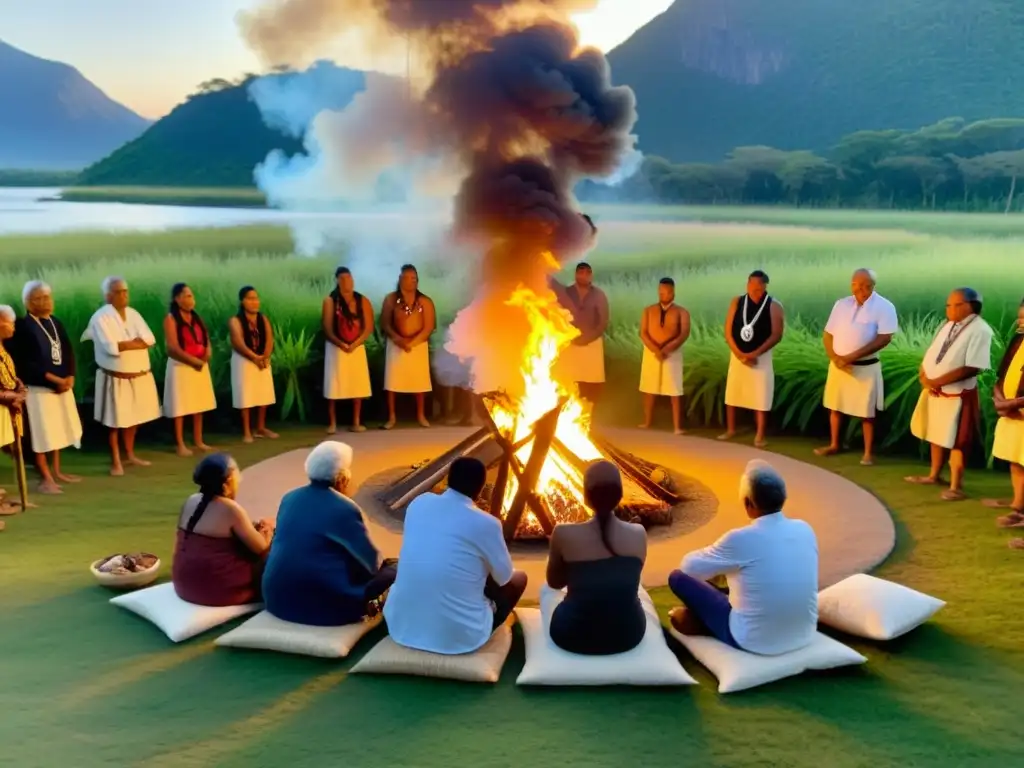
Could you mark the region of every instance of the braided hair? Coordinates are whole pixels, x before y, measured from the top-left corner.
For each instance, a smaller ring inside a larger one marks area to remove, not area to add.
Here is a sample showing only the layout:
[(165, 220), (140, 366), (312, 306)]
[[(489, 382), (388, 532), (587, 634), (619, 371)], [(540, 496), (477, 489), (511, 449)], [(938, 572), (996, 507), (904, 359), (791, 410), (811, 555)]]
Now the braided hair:
[[(186, 325), (181, 315), (181, 310), (176, 300), (188, 286), (186, 283), (181, 282), (176, 284), (172, 287), (171, 294), (171, 299), (169, 307), (169, 312), (174, 319), (179, 347), (184, 348), (184, 329)], [(209, 338), (205, 324), (199, 314), (193, 309), (192, 313), (193, 323), (199, 327), (205, 346), (209, 346)], [(195, 339), (195, 332), (193, 328), (193, 335)]]
[(193, 482), (198, 486), (201, 497), (186, 526), (186, 534), (191, 534), (207, 509), (212, 502), (223, 495), (224, 486), (233, 472), (239, 468), (233, 458), (225, 453), (216, 453), (204, 457), (195, 468), (193, 475)]
[(584, 497), (587, 504), (593, 511), (598, 523), (602, 543), (612, 555), (617, 555), (608, 537), (608, 528), (615, 511), (623, 497), (623, 488), (621, 475), (617, 467), (610, 462), (602, 460), (592, 463), (587, 469), (584, 476)]
[(244, 341), (247, 347), (258, 354), (262, 354), (266, 346), (266, 337), (264, 332), (266, 327), (262, 313), (257, 312), (256, 321), (256, 327), (258, 331), (259, 345), (255, 344), (252, 331), (249, 325), (243, 302), (244, 298), (251, 292), (255, 292), (255, 288), (249, 284), (241, 288), (238, 293), (239, 305), (236, 316), (241, 326)]
[(348, 302), (343, 300), (341, 296), (340, 288), (337, 284), (338, 278), (344, 275), (351, 275), (349, 268), (340, 265), (335, 272), (335, 286), (330, 295), (337, 312), (339, 310), (347, 322), (356, 322), (362, 330), (365, 326), (363, 295), (358, 292), (354, 292), (354, 296), (357, 308), (354, 314), (348, 305)]

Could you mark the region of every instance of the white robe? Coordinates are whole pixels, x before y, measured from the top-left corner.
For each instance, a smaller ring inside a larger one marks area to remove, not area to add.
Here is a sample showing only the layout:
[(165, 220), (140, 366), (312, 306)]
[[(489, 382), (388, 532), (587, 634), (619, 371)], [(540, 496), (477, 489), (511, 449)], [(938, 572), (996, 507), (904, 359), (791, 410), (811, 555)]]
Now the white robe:
[(641, 393), (659, 396), (668, 396), (677, 397), (684, 395), (684, 362), (682, 345), (663, 360), (659, 360), (645, 345), (643, 351), (639, 388)]
[(771, 350), (758, 357), (753, 367), (744, 364), (731, 352), (725, 394), (725, 405), (760, 412), (771, 412), (773, 404), (775, 381), (772, 354)]
[(386, 345), (385, 376), (385, 390), (394, 393), (420, 394), (433, 391), (431, 376), (428, 344), (424, 342), (414, 347), (408, 353), (389, 340)]
[(328, 340), (325, 344), (325, 364), (323, 390), (325, 399), (332, 400), (366, 399), (372, 395), (366, 348), (364, 344), (347, 353)]

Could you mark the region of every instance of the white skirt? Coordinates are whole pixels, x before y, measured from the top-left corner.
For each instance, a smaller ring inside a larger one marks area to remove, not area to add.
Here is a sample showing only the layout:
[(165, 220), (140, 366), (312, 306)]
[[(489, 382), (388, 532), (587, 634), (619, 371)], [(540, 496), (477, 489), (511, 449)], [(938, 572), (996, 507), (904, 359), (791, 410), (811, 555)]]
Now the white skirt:
[(96, 371), (94, 419), (109, 428), (121, 429), (130, 428), (159, 419), (162, 414), (155, 380), (151, 372), (129, 379), (112, 377), (102, 370)]
[(773, 404), (775, 381), (772, 354), (770, 350), (758, 358), (753, 366), (744, 365), (731, 351), (725, 394), (725, 405), (760, 412), (771, 412)]
[(26, 410), (30, 428), (32, 449), (34, 453), (44, 454), (70, 447), (80, 448), (83, 429), (73, 391), (69, 390), (62, 393), (58, 393), (46, 387), (30, 386), (27, 391)]
[(823, 399), (823, 404), (826, 409), (857, 418), (874, 418), (877, 412), (884, 409), (884, 384), (880, 362), (867, 366), (852, 366), (842, 371), (834, 363), (830, 363)]
[(586, 345), (571, 344), (561, 350), (557, 364), (557, 368), (560, 372), (558, 379), (563, 382), (592, 383), (605, 383), (605, 366), (603, 338), (599, 338)]
[(1024, 420), (1000, 417), (997, 423), (994, 436), (993, 457), (1015, 464), (1024, 466)]
[(423, 343), (416, 346), (408, 353), (389, 341), (386, 346), (385, 377), (385, 390), (394, 393), (424, 393), (433, 391), (431, 378), (428, 343)]
[(658, 360), (654, 354), (644, 345), (640, 376), (639, 391), (646, 394), (677, 397), (684, 395), (684, 370), (683, 351), (681, 346), (663, 360)]
[(232, 351), (230, 366), (233, 409), (247, 409), (275, 404), (276, 398), (271, 364), (262, 370), (254, 363)]
[(4, 447), (13, 443), (15, 439), (14, 426), (10, 411), (6, 406), (0, 406), (0, 447)]
[(209, 364), (204, 365), (200, 372), (190, 366), (169, 358), (164, 380), (163, 407), (164, 417), (174, 418), (212, 411), (216, 409), (216, 401)]
[(348, 353), (344, 352), (334, 344), (325, 342), (325, 365), (323, 390), (325, 399), (332, 400), (366, 399), (372, 395), (366, 348), (364, 344)]
[(960, 418), (963, 402), (960, 397), (933, 397), (926, 391), (922, 391), (910, 421), (911, 434), (924, 441), (950, 450), (954, 447), (960, 424)]

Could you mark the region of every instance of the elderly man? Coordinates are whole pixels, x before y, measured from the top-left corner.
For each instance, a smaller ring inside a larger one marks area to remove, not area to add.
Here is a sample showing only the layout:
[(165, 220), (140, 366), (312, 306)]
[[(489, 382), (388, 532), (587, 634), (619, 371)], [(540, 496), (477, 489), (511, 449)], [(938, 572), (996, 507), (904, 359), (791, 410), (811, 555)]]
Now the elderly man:
[(982, 299), (972, 288), (960, 288), (950, 293), (946, 305), (947, 321), (938, 331), (922, 362), (919, 373), (922, 391), (911, 420), (911, 433), (931, 446), (931, 466), (928, 476), (906, 477), (907, 482), (925, 485), (938, 485), (948, 450), (951, 477), (949, 488), (942, 492), (941, 498), (950, 502), (966, 498), (962, 486), (966, 457), (973, 446), (980, 427), (980, 404), (976, 379), (980, 372), (990, 369), (993, 330), (981, 317)]
[(329, 441), (320, 444), (310, 452), (304, 465), (310, 484), (290, 492), (282, 499), (276, 521), (276, 531), (264, 573), (262, 587), (266, 609), (277, 618), (298, 624), (318, 626), (338, 626), (355, 623), (378, 612), (380, 600), (395, 579), (394, 561), (383, 561), (369, 536), (360, 507), (346, 495), (351, 485), (353, 449), (344, 443)]
[[(710, 547), (687, 554), (678, 570), (669, 575), (669, 587), (686, 607), (670, 610), (670, 619), (674, 628), (683, 635), (710, 635), (733, 647), (762, 655), (778, 655), (799, 649), (809, 644), (817, 631), (818, 549), (815, 533), (806, 522), (788, 518), (781, 512), (787, 497), (784, 480), (768, 463), (754, 460), (748, 464), (740, 482), (740, 499), (752, 523), (727, 533)], [(729, 595), (725, 595), (706, 582), (723, 574), (728, 579)]]
[(830, 411), (831, 444), (815, 451), (818, 456), (832, 456), (841, 450), (840, 433), (843, 415), (862, 419), (865, 451), (860, 464), (871, 466), (874, 460), (874, 421), (877, 411), (884, 409), (884, 391), (882, 373), (878, 353), (887, 346), (898, 331), (898, 318), (893, 304), (875, 292), (876, 276), (870, 269), (860, 269), (853, 273), (851, 284), (852, 295), (839, 300), (834, 304), (823, 334), (824, 347), (830, 361), (823, 401), (825, 408)]
[(11, 351), (20, 377), (27, 386), (26, 407), (31, 436), (31, 443), (40, 477), (39, 492), (46, 494), (58, 494), (63, 492), (59, 483), (77, 483), (81, 478), (61, 472), (60, 451), (71, 446), (80, 448), (83, 430), (73, 390), (76, 373), (76, 362), (74, 349), (62, 323), (53, 316), (53, 301), (51, 287), (43, 281), (33, 279), (24, 286), (22, 294), (26, 315), (16, 321)]
[(486, 484), (486, 467), (477, 459), (463, 456), (452, 463), (448, 476), (448, 489), (442, 494), (427, 493), (413, 500), (406, 513), (398, 576), (383, 610), (391, 638), (402, 646), (439, 654), (452, 655), (471, 653), (485, 645), (495, 630), (507, 620), (527, 587), (526, 573), (515, 570), (497, 518), (478, 509), (474, 504)]
[(772, 408), (774, 395), (774, 376), (772, 350), (781, 341), (784, 330), (784, 314), (782, 305), (767, 293), (769, 278), (765, 272), (757, 270), (749, 275), (745, 294), (733, 299), (728, 310), (725, 328), (727, 343), (731, 353), (725, 395), (727, 431), (718, 438), (727, 441), (736, 435), (736, 410), (740, 408), (754, 411), (756, 423), (755, 447), (762, 448), (766, 446), (767, 417)]
[(107, 277), (101, 285), (106, 304), (93, 315), (81, 341), (93, 341), (96, 367), (94, 419), (110, 429), (111, 475), (120, 476), (124, 474), (119, 447), (120, 437), (123, 433), (126, 462), (136, 466), (149, 466), (150, 462), (138, 458), (135, 453), (136, 430), (139, 425), (158, 419), (161, 413), (156, 384), (151, 369), (149, 350), (156, 342), (154, 335), (140, 314), (129, 306), (128, 284), (122, 277)]
[(593, 285), (593, 270), (590, 264), (582, 261), (576, 266), (574, 283), (567, 287), (554, 280), (550, 283), (561, 305), (572, 314), (572, 323), (581, 333), (561, 352), (558, 367), (562, 372), (563, 379), (575, 381), (581, 396), (594, 404), (598, 399), (605, 380), (605, 367), (603, 338), (609, 322), (609, 307), (607, 297), (603, 290)]

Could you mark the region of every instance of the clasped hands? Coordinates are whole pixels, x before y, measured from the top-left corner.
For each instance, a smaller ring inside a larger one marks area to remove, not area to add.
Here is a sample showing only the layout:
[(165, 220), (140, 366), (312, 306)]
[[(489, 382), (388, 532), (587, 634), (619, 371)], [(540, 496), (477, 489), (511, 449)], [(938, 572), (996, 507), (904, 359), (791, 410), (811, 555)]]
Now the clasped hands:
[(996, 411), (999, 416), (1013, 419), (1024, 419), (1024, 414), (1021, 413), (1021, 407), (1020, 398), (1014, 399), (1008, 399), (1003, 396), (998, 387), (993, 390), (993, 402)]

